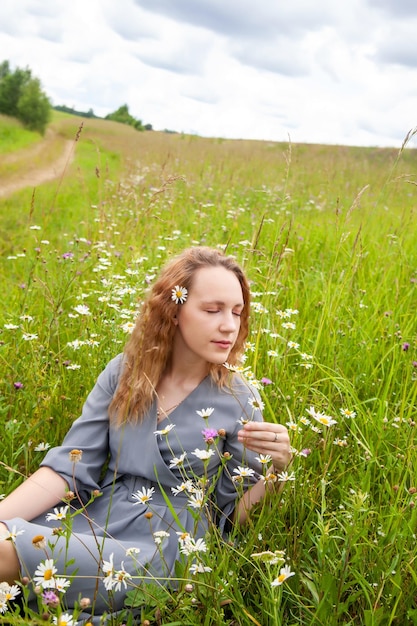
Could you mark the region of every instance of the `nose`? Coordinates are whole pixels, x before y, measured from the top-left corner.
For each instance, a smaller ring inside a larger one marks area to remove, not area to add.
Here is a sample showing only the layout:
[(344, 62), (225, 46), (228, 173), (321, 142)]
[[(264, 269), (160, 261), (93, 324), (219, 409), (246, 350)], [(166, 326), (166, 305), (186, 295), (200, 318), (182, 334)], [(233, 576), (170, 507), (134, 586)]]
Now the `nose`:
[(231, 312), (224, 312), (222, 316), (220, 327), (221, 332), (230, 333), (235, 332), (239, 329), (240, 323), (240, 317), (235, 315)]

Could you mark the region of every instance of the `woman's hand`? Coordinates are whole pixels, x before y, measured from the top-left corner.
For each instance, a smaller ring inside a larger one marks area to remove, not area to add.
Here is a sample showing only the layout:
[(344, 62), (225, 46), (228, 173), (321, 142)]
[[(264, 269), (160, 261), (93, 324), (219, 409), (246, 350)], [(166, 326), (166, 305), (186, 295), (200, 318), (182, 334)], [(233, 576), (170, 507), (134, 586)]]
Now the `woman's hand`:
[(271, 456), (273, 466), (278, 471), (283, 471), (291, 461), (292, 457), (290, 446), (290, 442), (287, 428), (279, 424), (275, 424), (268, 422), (248, 422), (238, 434), (238, 440), (246, 447), (251, 450), (260, 454), (267, 454)]

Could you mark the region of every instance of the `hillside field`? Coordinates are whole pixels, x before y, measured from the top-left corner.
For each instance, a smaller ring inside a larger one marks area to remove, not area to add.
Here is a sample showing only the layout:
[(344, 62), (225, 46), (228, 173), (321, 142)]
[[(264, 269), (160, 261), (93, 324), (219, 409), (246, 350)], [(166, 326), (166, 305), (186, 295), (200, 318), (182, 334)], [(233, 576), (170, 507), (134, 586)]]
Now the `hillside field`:
[[(280, 494), (272, 494), (254, 512), (247, 527), (235, 530), (228, 544), (213, 533), (201, 561), (212, 570), (194, 575), (182, 568), (177, 589), (169, 591), (156, 584), (143, 589), (141, 624), (296, 626), (401, 626), (417, 624), (417, 459), (416, 448), (417, 388), (417, 152), (404, 145), (401, 150), (200, 138), (188, 135), (138, 131), (115, 122), (79, 118), (56, 112), (44, 139), (23, 129), (9, 118), (0, 117), (0, 273), (3, 293), (0, 314), (0, 423), (1, 427), (0, 494), (6, 494), (37, 467), (47, 447), (59, 444), (105, 364), (122, 350), (140, 303), (161, 266), (174, 254), (191, 245), (218, 246), (236, 256), (250, 277), (253, 302), (244, 373), (261, 390), (265, 419), (286, 424), (290, 431), (294, 458)], [(41, 613), (24, 617), (11, 607), (0, 618), (0, 624), (44, 623)], [(273, 585), (285, 563), (295, 573), (282, 584)], [(40, 181), (40, 173), (54, 171), (54, 180)]]

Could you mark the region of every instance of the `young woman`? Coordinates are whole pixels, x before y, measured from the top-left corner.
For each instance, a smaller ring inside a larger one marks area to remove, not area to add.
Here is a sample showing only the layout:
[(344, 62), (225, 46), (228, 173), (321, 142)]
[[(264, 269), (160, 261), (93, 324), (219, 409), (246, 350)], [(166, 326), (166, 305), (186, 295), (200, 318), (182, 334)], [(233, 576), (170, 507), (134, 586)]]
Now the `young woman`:
[[(11, 582), (25, 578), (45, 589), (55, 589), (60, 576), (72, 581), (64, 597), (70, 609), (83, 597), (89, 597), (95, 614), (121, 609), (127, 590), (149, 579), (168, 580), (184, 546), (193, 546), (213, 522), (225, 533), (231, 522), (244, 522), (253, 503), (263, 499), (266, 487), (258, 454), (270, 455), (274, 470), (282, 471), (290, 461), (290, 445), (286, 427), (262, 421), (257, 392), (226, 364), (238, 365), (248, 331), (250, 296), (247, 279), (235, 260), (212, 248), (197, 247), (186, 250), (163, 269), (143, 306), (125, 351), (108, 364), (85, 402), (81, 417), (75, 421), (60, 447), (49, 450), (39, 469), (0, 503), (0, 536), (11, 539), (0, 541), (0, 581)], [(39, 566), (46, 555), (50, 560)]]

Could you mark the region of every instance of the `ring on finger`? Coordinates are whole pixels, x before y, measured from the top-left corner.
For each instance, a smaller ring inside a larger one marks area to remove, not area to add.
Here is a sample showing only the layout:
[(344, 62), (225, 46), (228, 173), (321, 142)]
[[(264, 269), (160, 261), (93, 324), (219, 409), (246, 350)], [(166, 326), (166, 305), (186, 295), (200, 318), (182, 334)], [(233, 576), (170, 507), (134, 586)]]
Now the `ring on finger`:
[(279, 436), (277, 432), (276, 431), (274, 438), (274, 442), (278, 441)]

